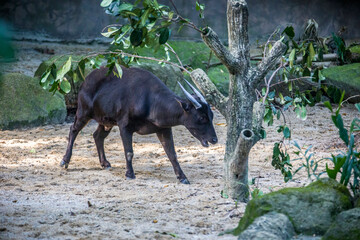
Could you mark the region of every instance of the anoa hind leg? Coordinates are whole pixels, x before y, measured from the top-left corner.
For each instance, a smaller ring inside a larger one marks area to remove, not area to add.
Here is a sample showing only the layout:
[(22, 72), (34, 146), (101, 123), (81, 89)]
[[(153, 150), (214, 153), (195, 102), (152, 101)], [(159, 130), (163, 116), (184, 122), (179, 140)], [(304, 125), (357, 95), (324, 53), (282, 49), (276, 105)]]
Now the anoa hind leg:
[(109, 169), (111, 168), (111, 164), (106, 160), (106, 158), (104, 150), (104, 140), (109, 134), (112, 128), (108, 128), (103, 125), (101, 125), (99, 124), (97, 129), (96, 130), (93, 134), (93, 135), (97, 149), (98, 154), (99, 158), (100, 164), (104, 169)]

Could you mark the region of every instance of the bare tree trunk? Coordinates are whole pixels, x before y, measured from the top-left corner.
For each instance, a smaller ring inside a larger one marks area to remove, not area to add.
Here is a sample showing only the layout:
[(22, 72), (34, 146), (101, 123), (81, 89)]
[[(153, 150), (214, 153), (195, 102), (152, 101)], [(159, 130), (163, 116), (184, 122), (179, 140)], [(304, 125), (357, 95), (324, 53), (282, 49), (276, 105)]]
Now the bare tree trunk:
[(224, 193), (230, 197), (239, 201), (245, 202), (249, 199), (248, 183), (248, 155), (253, 145), (260, 139), (259, 134), (260, 129), (264, 112), (264, 105), (256, 102), (255, 93), (255, 88), (264, 78), (266, 74), (279, 60), (287, 47), (279, 41), (275, 43), (272, 49), (266, 58), (255, 67), (250, 67), (250, 49), (248, 37), (248, 12), (246, 0), (228, 0), (227, 13), (229, 50), (223, 45), (214, 31), (210, 28), (206, 28), (206, 33), (202, 35), (203, 40), (219, 59), (227, 68), (229, 72), (229, 97), (225, 98), (216, 88), (211, 82), (203, 71), (198, 69), (192, 72), (191, 76), (197, 86), (204, 94), (207, 100), (219, 109), (226, 119), (228, 128), (227, 133), (226, 151), (224, 161), (225, 179), (224, 189)]

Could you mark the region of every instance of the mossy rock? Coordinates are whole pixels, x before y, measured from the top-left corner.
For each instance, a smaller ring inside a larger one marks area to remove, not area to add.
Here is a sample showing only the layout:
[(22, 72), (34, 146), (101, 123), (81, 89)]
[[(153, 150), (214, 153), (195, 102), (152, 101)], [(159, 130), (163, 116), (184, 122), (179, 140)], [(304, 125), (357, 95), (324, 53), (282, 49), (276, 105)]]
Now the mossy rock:
[(360, 54), (360, 45), (356, 45), (349, 48), (349, 49), (351, 53), (355, 53)]
[(36, 126), (46, 124), (55, 124), (65, 122), (66, 110), (64, 98), (61, 94), (56, 94), (54, 95), (41, 88), (37, 79), (17, 73), (12, 73), (0, 76), (0, 129), (3, 130)]
[(337, 239), (346, 240), (359, 240), (360, 238), (360, 208), (354, 208), (349, 210), (341, 212), (336, 218), (334, 222), (325, 234), (323, 238), (325, 240), (339, 240)]
[[(323, 74), (326, 78), (326, 83), (333, 85), (341, 90), (345, 90), (345, 99), (355, 95), (359, 95), (360, 91), (360, 63), (355, 63), (351, 64), (346, 65), (333, 67), (323, 70)], [(356, 97), (349, 100), (352, 103), (356, 103), (360, 102), (360, 97)]]
[[(71, 56), (72, 60), (72, 64), (71, 68), (73, 72), (64, 75), (71, 84), (72, 85), (71, 90), (68, 94), (65, 95), (65, 99), (66, 105), (68, 109), (72, 109), (77, 107), (77, 102), (78, 94), (81, 84), (82, 83), (84, 79), (80, 76), (79, 75), (77, 80), (73, 78), (74, 74), (72, 73), (76, 70), (78, 62), (82, 60), (83, 56), (81, 55), (63, 55), (59, 56), (54, 56), (52, 57), (48, 60), (42, 62), (37, 69), (34, 74), (34, 77), (39, 79), (49, 66), (54, 63), (56, 65), (57, 69), (61, 68), (68, 60), (70, 56)], [(86, 65), (84, 74), (84, 78), (93, 70), (88, 66)]]
[(332, 179), (322, 179), (302, 188), (286, 188), (260, 197), (252, 200), (248, 204), (244, 216), (240, 221), (238, 227), (234, 230), (234, 234), (238, 235), (243, 231), (258, 217), (272, 211), (282, 213), (288, 216), (293, 225), (296, 232), (308, 235), (323, 235), (332, 223), (335, 218), (339, 213), (352, 207), (351, 196), (347, 188)]

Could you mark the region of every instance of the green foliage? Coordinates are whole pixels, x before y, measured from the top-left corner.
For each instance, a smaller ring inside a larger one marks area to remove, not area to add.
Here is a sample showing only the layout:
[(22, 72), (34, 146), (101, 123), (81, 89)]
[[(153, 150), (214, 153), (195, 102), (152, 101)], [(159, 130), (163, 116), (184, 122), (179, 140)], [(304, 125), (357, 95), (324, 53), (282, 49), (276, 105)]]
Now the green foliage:
[(297, 142), (295, 140), (294, 145), (298, 150), (299, 151), (294, 152), (295, 154), (299, 156), (300, 157), (292, 160), (293, 161), (302, 161), (301, 165), (294, 171), (293, 175), (294, 175), (302, 169), (305, 168), (307, 175), (308, 179), (314, 180), (314, 177), (317, 181), (319, 179), (321, 175), (325, 173), (323, 171), (318, 173), (317, 171), (318, 169), (319, 163), (323, 161), (325, 159), (315, 160), (313, 159), (314, 153), (309, 153), (309, 152), (312, 147), (313, 146), (309, 146), (304, 152)]
[[(355, 132), (360, 132), (360, 119), (355, 117), (352, 121), (349, 129), (346, 129), (344, 126), (342, 117), (340, 113), (341, 106), (342, 100), (335, 111), (329, 106), (329, 102), (326, 103), (326, 105), (333, 114), (331, 117), (334, 124), (339, 130), (339, 137), (344, 143), (347, 147), (347, 151), (345, 153), (341, 153), (337, 155), (331, 155), (331, 158), (327, 159), (331, 160), (334, 166), (335, 167), (331, 169), (326, 163), (326, 172), (330, 178), (337, 179), (337, 174), (340, 173), (340, 183), (346, 186), (349, 185), (354, 195), (360, 193), (360, 186), (359, 182), (360, 178), (360, 153), (356, 146), (355, 139)], [(360, 103), (354, 105), (360, 113)]]
[(346, 48), (344, 40), (339, 36), (333, 33), (332, 36), (334, 42), (337, 49), (337, 53), (339, 57), (341, 63), (344, 63), (345, 61), (345, 56)]
[[(69, 64), (59, 67), (53, 64), (47, 68), (41, 77), (40, 84), (51, 92), (59, 91), (60, 93), (65, 94), (71, 90), (72, 85), (67, 76), (72, 74), (75, 79), (84, 80), (84, 64), (88, 64), (93, 68), (98, 68), (105, 64), (109, 69), (108, 74), (112, 73), (118, 77), (122, 77), (122, 71), (120, 65), (127, 67), (132, 63), (136, 63), (140, 56), (143, 49), (147, 49), (151, 51), (150, 55), (153, 59), (157, 52), (162, 53), (157, 55), (159, 61), (163, 63), (175, 55), (177, 57), (176, 53), (168, 43), (171, 35), (171, 31), (170, 26), (175, 23), (180, 24), (180, 28), (183, 26), (189, 26), (201, 32), (202, 30), (198, 28), (187, 19), (182, 17), (176, 12), (172, 11), (170, 7), (158, 3), (157, 0), (138, 0), (131, 2), (126, 2), (118, 0), (102, 0), (100, 6), (104, 8), (106, 13), (125, 20), (125, 25), (113, 24), (106, 27), (102, 33), (103, 36), (112, 39), (111, 46), (108, 52), (100, 53), (84, 57), (75, 67), (68, 68), (75, 63), (69, 58)], [(202, 18), (203, 17), (204, 5), (196, 1), (196, 8)], [(201, 65), (203, 60), (199, 58), (195, 65)], [(195, 51), (190, 52), (195, 60), (196, 56)], [(181, 52), (185, 54), (190, 51)]]
[(274, 145), (273, 149), (272, 162), (271, 161), (272, 166), (276, 169), (279, 169), (284, 176), (284, 181), (286, 182), (292, 179), (292, 175), (291, 168), (292, 170), (292, 165), (290, 162), (290, 157), (287, 151), (282, 151), (281, 146), (279, 142), (276, 142)]
[(199, 1), (196, 1), (196, 11), (200, 12), (199, 13), (199, 17), (203, 19), (204, 17), (204, 12), (205, 6), (204, 4), (200, 4)]
[(101, 3), (101, 6), (105, 8), (105, 12), (111, 15), (127, 20), (127, 24), (116, 26), (107, 27), (107, 32), (102, 33), (103, 36), (114, 39), (113, 40), (112, 44), (120, 46), (126, 49), (128, 48), (145, 47), (150, 47), (157, 49), (168, 41), (171, 33), (169, 27), (172, 23), (173, 18), (175, 13), (167, 6), (159, 4), (156, 0), (149, 0), (135, 1), (135, 4), (123, 2), (119, 0), (106, 0)]
[[(322, 72), (322, 67), (317, 67), (313, 65), (313, 61), (322, 59), (324, 53), (327, 53), (328, 49), (325, 43), (326, 39), (319, 38), (315, 35), (310, 39), (305, 39), (300, 42), (295, 41), (295, 32), (293, 26), (288, 26), (282, 32), (282, 40), (288, 48), (281, 66), (276, 76), (283, 80), (283, 83), (288, 85), (288, 96), (284, 96), (283, 93), (278, 93), (274, 90), (270, 91), (267, 88), (263, 88), (261, 94), (264, 99), (266, 108), (264, 116), (264, 122), (271, 126), (274, 122), (274, 118), (280, 119), (284, 111), (291, 109), (296, 113), (297, 117), (306, 120), (307, 116), (306, 106), (313, 106), (322, 99), (322, 94), (330, 97), (333, 101), (342, 103), (343, 95), (341, 91), (335, 87), (322, 84), (322, 82), (325, 78)], [(285, 124), (278, 126), (278, 132), (283, 134), (282, 140), (274, 144), (272, 165), (281, 171), (284, 176), (284, 181), (286, 182), (292, 179), (293, 175), (303, 168), (307, 171), (308, 178), (313, 178), (318, 179), (322, 173), (317, 173), (318, 165), (322, 160), (318, 161), (313, 160), (313, 154), (309, 154), (310, 147), (303, 153), (299, 145), (295, 141), (294, 146), (300, 150), (294, 153), (302, 157), (291, 160), (286, 148), (283, 144), (283, 140), (291, 138), (291, 131)], [(348, 131), (344, 128), (341, 116), (338, 114), (332, 117), (334, 123), (339, 129), (340, 138), (347, 144), (349, 143)], [(291, 79), (304, 80), (313, 85), (312, 89), (303, 90)], [(298, 169), (294, 170), (291, 161), (304, 160)], [(325, 106), (332, 110), (331, 104), (325, 101)], [(317, 24), (308, 27), (317, 27)], [(268, 84), (273, 79), (268, 79)]]
[(263, 196), (264, 194), (259, 188), (255, 188), (251, 193), (251, 195), (252, 199), (253, 199)]
[(58, 60), (56, 58), (40, 77), (40, 85), (45, 89), (49, 91), (54, 93), (58, 91), (63, 94), (67, 94), (71, 91), (71, 87), (74, 82), (81, 81), (85, 80), (85, 65), (89, 60), (85, 58), (81, 58), (80, 61), (73, 61), (70, 55), (68, 59), (62, 66), (58, 66), (54, 63)]
[[(339, 105), (335, 111), (329, 101), (323, 103), (333, 114), (331, 117), (333, 124), (337, 127), (339, 131), (338, 133), (340, 138), (347, 147), (347, 151), (345, 153), (341, 153), (337, 155), (331, 155), (331, 158), (326, 158), (318, 160), (313, 160), (314, 154), (309, 152), (312, 146), (308, 147), (304, 152), (297, 142), (294, 142), (294, 146), (299, 150), (293, 153), (299, 156), (299, 158), (291, 160), (286, 148), (282, 146), (282, 141), (274, 143), (272, 163), (275, 169), (279, 169), (284, 176), (284, 181), (286, 182), (292, 179), (295, 174), (304, 168), (306, 171), (309, 179), (319, 179), (321, 175), (325, 173), (325, 172), (317, 172), (318, 170), (319, 163), (325, 160), (330, 160), (333, 164), (333, 168), (331, 168), (326, 164), (326, 173), (331, 178), (336, 180), (338, 174), (340, 174), (340, 178), (339, 182), (345, 186), (349, 185), (354, 195), (360, 193), (360, 186), (359, 182), (360, 178), (360, 153), (357, 149), (357, 147), (355, 140), (355, 133), (360, 131), (360, 118), (354, 118), (351, 123), (349, 129), (345, 128), (340, 111), (343, 102), (344, 92), (343, 92), (340, 98)], [(301, 166), (294, 171), (293, 168), (292, 162), (302, 160)], [(285, 139), (288, 135), (287, 129), (285, 132), (286, 127), (280, 126), (277, 132), (283, 132)], [(355, 104), (356, 109), (360, 112), (360, 104)]]

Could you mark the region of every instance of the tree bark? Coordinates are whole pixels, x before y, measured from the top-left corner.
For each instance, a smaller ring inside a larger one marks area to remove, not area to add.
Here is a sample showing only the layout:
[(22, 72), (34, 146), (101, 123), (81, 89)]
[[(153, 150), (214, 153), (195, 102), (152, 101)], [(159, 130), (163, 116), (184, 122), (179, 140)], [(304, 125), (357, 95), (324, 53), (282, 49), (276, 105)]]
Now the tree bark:
[(227, 112), (227, 104), (228, 98), (222, 95), (222, 93), (221, 93), (203, 70), (199, 68), (191, 72), (190, 76), (195, 84), (200, 90), (203, 94), (206, 100), (211, 104), (216, 107), (223, 116), (226, 116)]
[(228, 0), (227, 11), (227, 16), (229, 47), (228, 49), (222, 44), (217, 35), (211, 28), (207, 28), (202, 37), (204, 41), (207, 45), (227, 68), (229, 72), (229, 97), (225, 98), (210, 81), (204, 72), (195, 70), (191, 75), (196, 85), (204, 94), (207, 100), (215, 106), (225, 116), (228, 128), (227, 135), (226, 150), (224, 160), (224, 186), (223, 193), (228, 196), (236, 200), (244, 202), (248, 201), (249, 197), (248, 178), (248, 155), (253, 145), (260, 140), (260, 131), (265, 109), (263, 103), (256, 103), (255, 87), (263, 80), (269, 70), (274, 67), (286, 50), (286, 46), (281, 41), (276, 42), (267, 57), (265, 58), (255, 67), (250, 67), (250, 49), (248, 35), (248, 12), (246, 0)]

